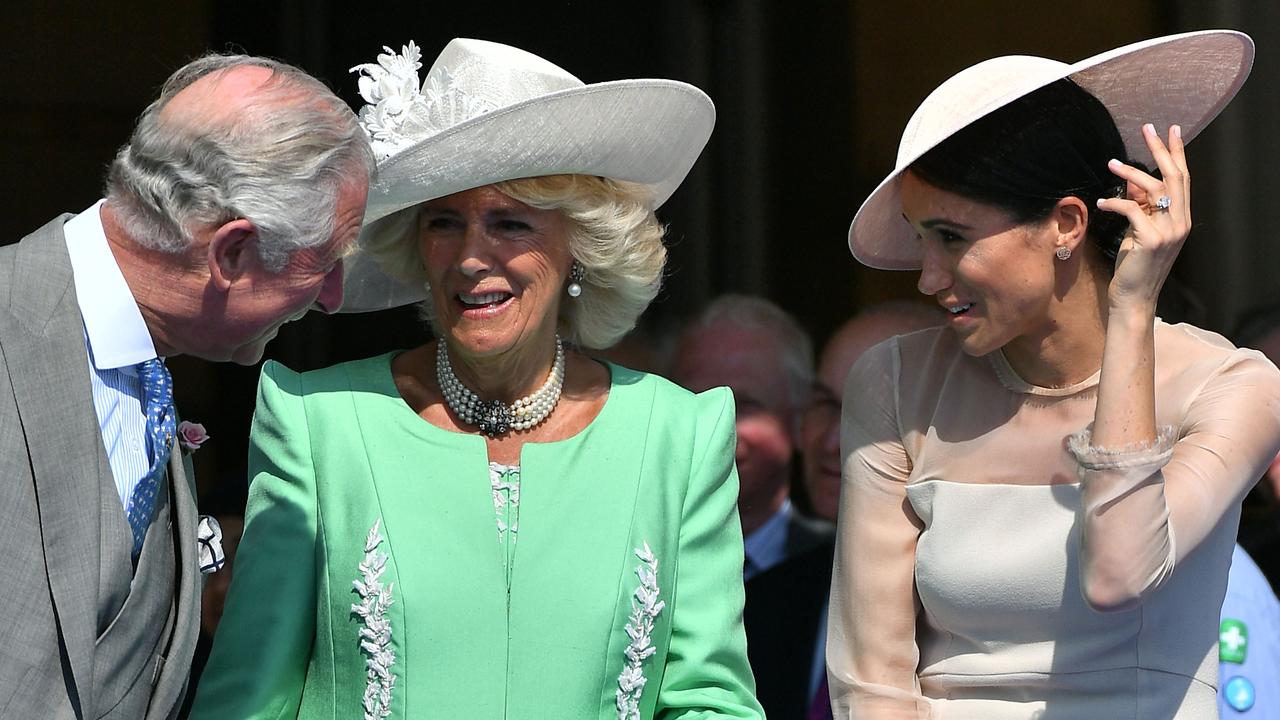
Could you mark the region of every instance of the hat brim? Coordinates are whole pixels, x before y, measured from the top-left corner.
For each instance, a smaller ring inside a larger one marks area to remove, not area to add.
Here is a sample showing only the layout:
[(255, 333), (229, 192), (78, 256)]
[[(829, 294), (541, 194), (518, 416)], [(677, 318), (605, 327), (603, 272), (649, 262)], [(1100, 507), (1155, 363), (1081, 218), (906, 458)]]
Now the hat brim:
[(366, 247), (372, 237), (386, 243), (386, 229), (405, 225), (402, 214), (429, 200), (507, 180), (563, 174), (590, 174), (649, 186), (655, 208), (665, 202), (685, 178), (709, 139), (715, 120), (714, 105), (702, 90), (677, 80), (646, 79), (612, 81), (563, 90), (507, 106), (464, 121), (399, 152), (379, 166), (376, 179), (371, 184), (359, 251), (347, 261), (342, 312), (363, 312), (400, 306), (422, 300), (426, 290), (403, 283), (386, 273)]
[[(1185, 143), (1197, 136), (1236, 95), (1251, 70), (1255, 45), (1246, 34), (1228, 30), (1212, 30), (1187, 33), (1146, 40), (1106, 52), (1041, 76), (995, 103), (978, 110), (952, 133), (1029, 93), (1067, 77), (1099, 99), (1109, 109), (1131, 158), (1150, 165), (1154, 162), (1140, 128), (1148, 122), (1162, 129), (1178, 123)], [(849, 229), (848, 242), (855, 259), (870, 267), (887, 270), (919, 270), (920, 253), (915, 230), (903, 219), (899, 186), (900, 175), (915, 161), (947, 138), (943, 136), (931, 145), (919, 147), (910, 157), (899, 157), (896, 168), (875, 189), (858, 210)]]

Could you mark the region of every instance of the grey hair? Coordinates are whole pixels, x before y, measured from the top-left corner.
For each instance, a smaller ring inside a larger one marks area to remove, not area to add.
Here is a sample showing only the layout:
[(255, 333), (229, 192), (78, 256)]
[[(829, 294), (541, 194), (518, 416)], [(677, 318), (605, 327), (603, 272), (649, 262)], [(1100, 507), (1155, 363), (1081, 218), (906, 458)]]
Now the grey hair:
[[(180, 253), (192, 244), (195, 232), (243, 217), (258, 229), (258, 253), (267, 269), (278, 273), (295, 250), (321, 245), (333, 235), (338, 194), (343, 186), (361, 173), (371, 177), (376, 164), (366, 137), (349, 107), (320, 82), (296, 67), (262, 57), (210, 54), (188, 63), (169, 77), (156, 100), (143, 111), (128, 143), (118, 151), (106, 179), (106, 194), (124, 231), (137, 243), (162, 252)], [(242, 66), (256, 66), (271, 70), (271, 77), (254, 91), (252, 101), (230, 121), (184, 122), (160, 118), (163, 110), (176, 94), (204, 76)]]
[[(570, 255), (586, 269), (579, 298), (563, 297), (560, 307), (557, 330), (565, 341), (581, 347), (599, 349), (613, 345), (631, 330), (660, 289), (667, 251), (662, 241), (665, 231), (652, 209), (653, 197), (647, 186), (588, 175), (555, 175), (504, 181), (493, 185), (499, 192), (534, 208), (560, 211), (568, 220), (568, 244)], [(373, 237), (361, 238), (365, 248), (388, 274), (406, 283), (419, 285), (427, 280), (417, 241), (418, 206), (386, 221)], [(430, 293), (421, 305), (421, 316), (435, 328), (434, 312)]]
[(814, 342), (793, 316), (774, 303), (762, 297), (733, 293), (728, 293), (718, 297), (701, 310), (684, 328), (685, 333), (716, 327), (732, 327), (761, 331), (776, 339), (785, 378), (787, 395), (796, 420), (808, 403), (815, 375)]

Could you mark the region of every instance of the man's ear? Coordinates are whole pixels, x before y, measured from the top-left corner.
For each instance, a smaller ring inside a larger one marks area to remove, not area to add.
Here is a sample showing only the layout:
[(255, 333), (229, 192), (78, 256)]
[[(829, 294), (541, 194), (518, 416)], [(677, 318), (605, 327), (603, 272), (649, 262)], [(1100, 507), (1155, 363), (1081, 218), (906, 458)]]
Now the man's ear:
[(256, 227), (251, 221), (241, 218), (224, 224), (214, 230), (207, 249), (207, 260), (211, 281), (220, 291), (226, 292), (234, 281), (259, 264), (258, 247), (258, 235)]

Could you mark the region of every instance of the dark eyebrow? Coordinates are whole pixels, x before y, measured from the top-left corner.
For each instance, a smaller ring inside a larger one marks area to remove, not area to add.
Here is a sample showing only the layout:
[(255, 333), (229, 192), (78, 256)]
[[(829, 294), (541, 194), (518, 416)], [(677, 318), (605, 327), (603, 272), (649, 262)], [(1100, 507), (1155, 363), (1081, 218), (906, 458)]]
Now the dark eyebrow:
[(941, 218), (926, 219), (919, 224), (921, 228), (927, 230), (942, 226), (959, 230), (971, 230), (971, 227), (961, 223)]

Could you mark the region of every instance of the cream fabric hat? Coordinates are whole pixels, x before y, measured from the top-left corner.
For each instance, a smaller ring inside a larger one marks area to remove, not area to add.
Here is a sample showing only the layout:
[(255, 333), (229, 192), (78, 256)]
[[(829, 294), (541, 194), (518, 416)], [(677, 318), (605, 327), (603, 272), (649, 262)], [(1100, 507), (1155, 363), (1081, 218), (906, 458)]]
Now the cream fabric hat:
[(850, 227), (848, 241), (853, 255), (866, 266), (889, 270), (912, 270), (921, 267), (915, 232), (902, 217), (898, 178), (912, 163), (964, 127), (1019, 98), (1063, 78), (1069, 78), (1099, 99), (1110, 111), (1131, 158), (1150, 165), (1153, 159), (1142, 137), (1141, 126), (1149, 122), (1161, 129), (1179, 123), (1185, 141), (1191, 140), (1213, 120), (1238, 91), (1251, 70), (1255, 46), (1247, 34), (1226, 30), (1209, 30), (1155, 38), (1109, 51), (1071, 65), (1033, 56), (1001, 56), (967, 68), (944, 82), (923, 101), (904, 129), (895, 168), (862, 204)]
[[(689, 84), (663, 79), (620, 80), (587, 85), (560, 67), (518, 48), (482, 40), (454, 39), (447, 44), (419, 86), (420, 51), (412, 41), (397, 55), (388, 47), (375, 63), (358, 65), (360, 95), (368, 104), (358, 114), (378, 159), (378, 173), (371, 185), (360, 245), (363, 251), (382, 243), (411, 241), (410, 208), (428, 200), (506, 180), (560, 174), (585, 174), (649, 185), (655, 208), (667, 200), (687, 175), (709, 138), (715, 121), (714, 105), (704, 92)], [(425, 294), (423, 287), (411, 287), (385, 274), (371, 252), (359, 252), (347, 261), (342, 312), (361, 312), (399, 306), (421, 300)]]

